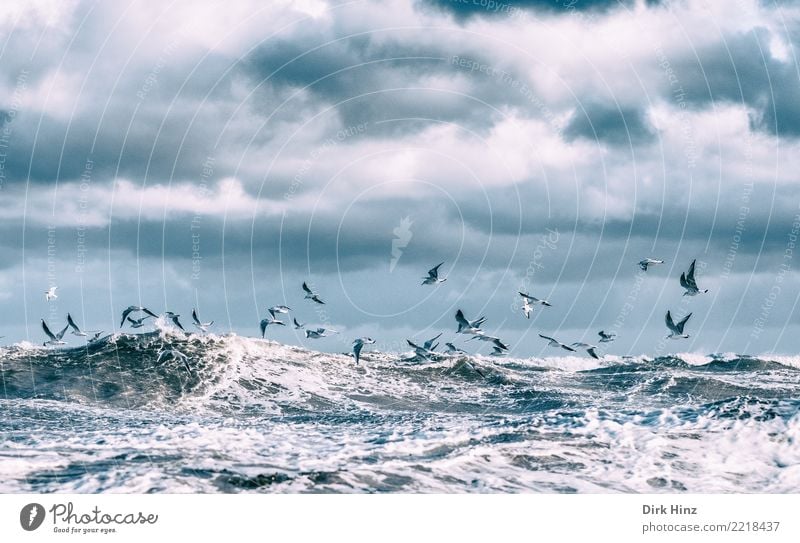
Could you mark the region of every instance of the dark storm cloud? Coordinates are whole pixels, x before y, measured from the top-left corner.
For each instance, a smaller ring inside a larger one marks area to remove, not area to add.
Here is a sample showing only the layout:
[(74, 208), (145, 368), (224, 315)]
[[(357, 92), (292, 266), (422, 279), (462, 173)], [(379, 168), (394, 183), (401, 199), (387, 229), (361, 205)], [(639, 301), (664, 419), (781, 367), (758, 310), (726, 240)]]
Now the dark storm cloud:
[(581, 138), (618, 145), (629, 145), (636, 146), (649, 143), (654, 140), (655, 131), (647, 118), (645, 111), (633, 107), (610, 104), (589, 103), (583, 104), (573, 113), (563, 133), (568, 141)]
[(682, 98), (699, 108), (707, 108), (712, 102), (729, 102), (747, 105), (755, 112), (751, 117), (752, 127), (773, 135), (796, 137), (800, 136), (800, 81), (793, 56), (786, 62), (773, 58), (770, 49), (770, 34), (764, 29), (755, 29), (740, 35), (724, 36), (722, 41), (698, 51), (697, 58), (684, 58), (676, 70), (682, 89), (673, 89), (674, 93), (682, 90)]
[[(435, 9), (449, 14), (462, 21), (471, 17), (481, 16), (485, 17), (514, 15), (523, 12), (550, 14), (591, 13), (603, 14), (615, 9), (630, 8), (635, 4), (635, 0), (420, 0), (416, 3), (420, 9)], [(648, 5), (660, 4), (661, 0), (647, 0)]]

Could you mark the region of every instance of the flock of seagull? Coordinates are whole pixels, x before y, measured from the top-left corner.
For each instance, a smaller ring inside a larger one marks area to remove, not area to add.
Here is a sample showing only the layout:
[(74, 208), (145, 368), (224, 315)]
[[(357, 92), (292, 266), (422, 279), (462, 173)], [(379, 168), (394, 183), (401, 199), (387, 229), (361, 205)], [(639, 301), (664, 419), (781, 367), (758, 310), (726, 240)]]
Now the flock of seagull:
[[(467, 340), (477, 340), (487, 342), (493, 347), (492, 356), (503, 356), (508, 353), (510, 347), (498, 337), (486, 333), (481, 327), (486, 321), (485, 315), (473, 320), (467, 318), (459, 308), (455, 314), (457, 326), (456, 333), (472, 336)], [(446, 350), (437, 353), (439, 334), (420, 345), (409, 339), (405, 340), (415, 353), (402, 361), (440, 360), (444, 357), (461, 356), (468, 354), (451, 342), (446, 342)], [(186, 333), (179, 314), (168, 311), (160, 315), (143, 306), (130, 306), (122, 312), (120, 329), (127, 323), (134, 329), (143, 328), (147, 319), (162, 317), (171, 321), (177, 328)], [(68, 313), (66, 326), (57, 333), (53, 333), (43, 318), (41, 322), (43, 331), (48, 338), (42, 345), (47, 346), (67, 345), (63, 338), (70, 328), (74, 336), (86, 337), (89, 344), (98, 342), (104, 331), (82, 330)], [(552, 337), (538, 333), (539, 337), (547, 341), (549, 346), (572, 352), (582, 349), (592, 358), (601, 359), (597, 351), (599, 346), (583, 342), (563, 343)], [(285, 305), (276, 305), (267, 309), (267, 314), (260, 322), (261, 335), (264, 339), (269, 326), (286, 326), (285, 322), (279, 319), (279, 315), (291, 313), (292, 309)], [(686, 272), (681, 273), (680, 284), (685, 290), (683, 296), (695, 296), (702, 293), (708, 293), (708, 289), (699, 289), (695, 277), (696, 260), (693, 260)], [(688, 314), (676, 323), (668, 309), (665, 318), (665, 323), (670, 332), (666, 337), (672, 339), (689, 338), (684, 331), (685, 325), (693, 313)], [(522, 299), (521, 311), (529, 320), (535, 306), (552, 307), (552, 303), (523, 292), (518, 292)], [(339, 333), (335, 330), (321, 327), (311, 329), (293, 317), (292, 322), (294, 329), (303, 330), (307, 339), (317, 339)], [(422, 281), (422, 285), (437, 285), (445, 282), (448, 278), (438, 275), (443, 262), (430, 269)], [(352, 343), (352, 354), (358, 366), (364, 345), (375, 344), (375, 340), (369, 337), (358, 337)], [(161, 350), (157, 362), (169, 358), (181, 361), (191, 371), (187, 356), (174, 348)], [(193, 327), (206, 334), (215, 321), (204, 322), (200, 319), (197, 309), (193, 309), (191, 314)], [(303, 281), (302, 288), (305, 298), (316, 304), (326, 305), (322, 298)], [(645, 273), (652, 266), (663, 264), (663, 260), (647, 258), (637, 263)], [(598, 332), (600, 344), (612, 342), (617, 338), (615, 333), (602, 330)], [(56, 300), (58, 287), (54, 286), (45, 291), (45, 301)], [(481, 371), (467, 362), (472, 369), (483, 376)]]

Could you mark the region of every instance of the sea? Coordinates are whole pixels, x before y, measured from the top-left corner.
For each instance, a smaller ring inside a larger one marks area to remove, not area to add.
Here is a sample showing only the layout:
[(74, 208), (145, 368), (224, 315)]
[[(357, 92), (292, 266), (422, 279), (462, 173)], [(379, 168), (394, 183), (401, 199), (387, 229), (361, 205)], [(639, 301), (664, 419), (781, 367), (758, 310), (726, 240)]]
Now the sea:
[[(80, 348), (46, 348), (25, 343), (0, 348), (0, 493), (787, 493), (800, 491), (800, 357), (729, 354), (614, 357), (597, 360), (584, 356), (521, 359), (446, 355), (434, 360), (408, 361), (397, 354), (364, 350), (359, 366), (348, 354), (332, 354), (235, 335), (179, 335), (159, 330), (139, 335), (116, 334)], [(186, 360), (162, 354), (171, 349), (186, 354)]]

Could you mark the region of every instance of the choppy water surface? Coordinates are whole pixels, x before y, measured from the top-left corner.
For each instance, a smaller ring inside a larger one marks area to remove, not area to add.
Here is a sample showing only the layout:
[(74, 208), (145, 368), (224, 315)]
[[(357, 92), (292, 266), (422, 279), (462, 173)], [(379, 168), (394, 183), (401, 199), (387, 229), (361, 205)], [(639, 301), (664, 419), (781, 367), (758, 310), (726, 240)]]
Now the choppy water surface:
[[(754, 358), (732, 355), (593, 360), (583, 357), (537, 359), (455, 358), (423, 363), (402, 362), (395, 354), (366, 353), (363, 365), (356, 367), (352, 358), (233, 336), (178, 337), (160, 332), (136, 336), (120, 335), (107, 338), (88, 348), (50, 350), (23, 344), (0, 349), (0, 492), (723, 492), (800, 492), (800, 358)], [(157, 361), (160, 350), (173, 347), (188, 355), (191, 372), (178, 360)]]

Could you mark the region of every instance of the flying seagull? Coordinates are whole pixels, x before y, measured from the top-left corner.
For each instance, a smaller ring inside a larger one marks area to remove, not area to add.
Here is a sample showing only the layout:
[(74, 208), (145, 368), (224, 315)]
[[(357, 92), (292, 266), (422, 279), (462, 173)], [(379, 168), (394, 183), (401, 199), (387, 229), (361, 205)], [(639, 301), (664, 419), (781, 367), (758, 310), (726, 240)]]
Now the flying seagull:
[(448, 278), (439, 278), (439, 269), (444, 263), (444, 261), (428, 271), (428, 276), (423, 279), (422, 285), (439, 284), (445, 282)]
[(447, 342), (446, 344), (447, 348), (446, 353), (448, 354), (463, 355), (468, 354), (464, 351), (456, 347), (453, 343)]
[(171, 320), (174, 324), (176, 326), (181, 330), (185, 332), (185, 330), (179, 320), (180, 315), (169, 311), (168, 311), (163, 315), (167, 318)]
[(533, 307), (530, 303), (530, 302), (527, 298), (523, 298), (523, 303), (522, 310), (524, 314), (527, 319), (530, 319), (530, 315), (533, 311)]
[(269, 325), (285, 325), (285, 323), (275, 318), (271, 312), (269, 315), (260, 321), (260, 327), (262, 335), (264, 339), (266, 330)]
[(602, 330), (598, 332), (598, 334), (601, 338), (599, 341), (603, 343), (612, 342), (614, 341), (616, 337), (616, 333), (612, 332), (608, 332), (608, 333)]
[(692, 315), (691, 312), (680, 321), (676, 324), (673, 320), (670, 311), (668, 310), (665, 316), (665, 321), (666, 325), (670, 331), (670, 334), (666, 337), (672, 339), (687, 338), (690, 336), (684, 333), (684, 328), (686, 323)]
[(501, 356), (505, 356), (508, 352), (499, 347), (495, 345), (491, 354), (490, 352), (490, 356), (497, 356), (497, 357)]
[(293, 318), (294, 329), (303, 329), (305, 325), (305, 324), (298, 322), (296, 318)]
[(559, 347), (568, 351), (575, 352), (575, 349), (569, 346), (562, 343), (551, 337), (540, 334), (537, 335), (542, 338), (548, 340), (550, 346), (555, 347)]
[(367, 344), (374, 344), (376, 341), (368, 337), (361, 338), (357, 338), (353, 343), (353, 351), (355, 359), (356, 365), (358, 365), (360, 358), (360, 354), (364, 345)]
[(410, 340), (406, 339), (408, 345), (414, 349), (416, 355), (429, 360), (431, 356), (436, 356), (436, 353), (429, 349), (423, 346), (420, 346)]
[(67, 343), (63, 339), (66, 332), (70, 326), (68, 325), (63, 328), (58, 334), (53, 334), (46, 322), (42, 318), (42, 327), (44, 332), (50, 339), (42, 344), (46, 346), (49, 345), (64, 345)]
[(427, 349), (431, 351), (435, 351), (439, 344), (437, 342), (434, 346), (434, 342), (443, 334), (441, 333), (436, 336), (426, 341), (425, 341), (423, 345), (425, 349)]
[(490, 342), (494, 344), (495, 348), (498, 348), (502, 350), (507, 350), (510, 348), (503, 343), (500, 339), (496, 337), (483, 334), (476, 334), (470, 339), (478, 339), (483, 341)]
[(273, 316), (277, 313), (287, 314), (292, 309), (285, 305), (277, 305), (268, 309), (269, 312), (273, 314)]
[(696, 259), (691, 262), (688, 272), (681, 274), (680, 281), (681, 286), (687, 290), (683, 295), (694, 296), (700, 293), (707, 293), (709, 289), (699, 290), (694, 276), (695, 270)]
[(455, 317), (458, 323), (458, 328), (457, 333), (470, 334), (482, 334), (480, 327), (486, 319), (484, 316), (472, 321), (470, 321), (464, 317), (463, 311), (459, 309), (455, 315)]
[(305, 338), (317, 339), (328, 336), (331, 334), (339, 333), (337, 331), (329, 329), (322, 328), (318, 328), (315, 330), (305, 330)]
[(59, 298), (55, 291), (59, 288), (57, 286), (53, 286), (48, 289), (45, 293), (45, 297), (46, 301), (50, 301)]
[(143, 311), (148, 315), (154, 318), (158, 318), (158, 315), (157, 315), (148, 309), (144, 307), (140, 306), (130, 306), (123, 311), (122, 316), (120, 327), (123, 327), (126, 320), (129, 315), (134, 312)]
[(574, 347), (584, 348), (591, 357), (599, 360), (600, 358), (596, 352), (597, 346), (586, 343), (580, 342), (576, 342), (572, 343), (573, 348)]
[(325, 304), (325, 302), (320, 299), (318, 295), (313, 292), (304, 281), (302, 287), (305, 292), (305, 299), (310, 299), (315, 302), (319, 304)]
[(523, 298), (531, 304), (534, 305), (538, 304), (550, 307), (552, 304), (545, 300), (541, 300), (528, 294), (519, 291), (519, 295), (523, 297)]
[(191, 368), (188, 362), (188, 356), (181, 352), (176, 349), (169, 349), (163, 350), (159, 353), (156, 363), (158, 363), (165, 359), (170, 358), (183, 362), (187, 370), (187, 371), (191, 372)]
[(646, 258), (638, 263), (639, 267), (645, 272), (648, 270), (648, 266), (656, 265), (665, 263), (663, 262), (665, 261), (656, 259)]
[(214, 324), (214, 320), (206, 323), (201, 322), (197, 313), (196, 309), (192, 309), (192, 318), (194, 326), (203, 332), (207, 333), (210, 326)]
[(130, 323), (132, 328), (142, 328), (144, 325), (144, 321), (149, 318), (151, 318), (150, 314), (145, 316), (139, 319), (135, 319), (129, 315), (126, 320)]

